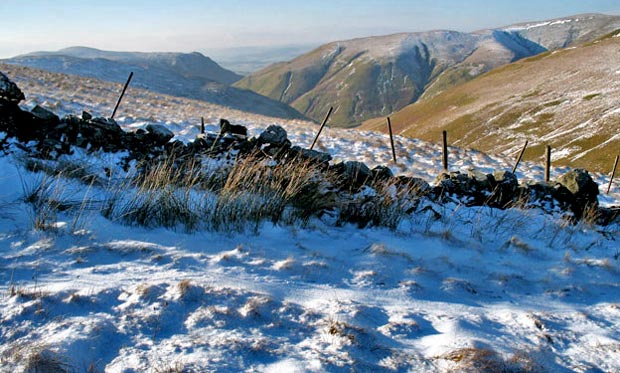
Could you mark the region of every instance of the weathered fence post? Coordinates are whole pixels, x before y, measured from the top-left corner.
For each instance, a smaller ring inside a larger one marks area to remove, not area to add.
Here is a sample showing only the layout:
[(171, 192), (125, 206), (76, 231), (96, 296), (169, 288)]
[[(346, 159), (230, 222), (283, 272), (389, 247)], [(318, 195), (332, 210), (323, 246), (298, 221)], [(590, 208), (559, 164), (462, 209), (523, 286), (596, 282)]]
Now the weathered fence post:
[(388, 115), (387, 120), (388, 127), (391, 145), (392, 154), (393, 158), (393, 162), (395, 163), (397, 162), (395, 150), (393, 135), (390, 117)]
[(442, 133), (442, 156), (443, 170), (448, 173), (448, 159), (447, 138), (447, 132), (445, 129)]
[(200, 134), (204, 134), (205, 132), (205, 128), (204, 117), (201, 117), (201, 121)]
[(617, 165), (620, 157), (618, 154), (615, 158), (615, 159), (611, 175), (606, 194), (609, 194), (612, 184), (615, 174)]
[(547, 144), (546, 148), (545, 157), (545, 182), (549, 183), (550, 179), (551, 159), (551, 146)]
[(528, 140), (526, 140), (526, 141), (518, 156), (516, 161), (512, 169), (512, 173), (514, 174), (522, 158), (528, 144)]
[(331, 114), (333, 110), (333, 106), (332, 108), (331, 106), (326, 116), (323, 121), (319, 130), (310, 148), (310, 150), (312, 150), (318, 140), (319, 137), (323, 129), (327, 122), (329, 117)]
[(127, 88), (133, 76), (133, 72), (130, 72), (129, 76), (125, 84), (119, 97), (110, 119), (113, 119), (121, 102)]

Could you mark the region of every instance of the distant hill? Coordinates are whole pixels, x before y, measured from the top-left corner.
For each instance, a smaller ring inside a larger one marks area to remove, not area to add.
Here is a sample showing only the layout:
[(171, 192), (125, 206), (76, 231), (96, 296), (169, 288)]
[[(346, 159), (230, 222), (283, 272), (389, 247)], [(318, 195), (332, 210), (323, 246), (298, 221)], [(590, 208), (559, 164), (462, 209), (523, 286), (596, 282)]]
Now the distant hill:
[(600, 37), (620, 27), (620, 17), (596, 14), (573, 16), (555, 20), (521, 24), (490, 30), (483, 30), (471, 33), (464, 33), (453, 31), (436, 31), (417, 33), (408, 33), (335, 42), (324, 45), (289, 62), (276, 64), (254, 73), (235, 83), (236, 87), (248, 89), (291, 105), (304, 114), (316, 120), (321, 120), (331, 105), (337, 108), (329, 124), (336, 126), (353, 127), (373, 117), (385, 116), (423, 98), (432, 97), (449, 88), (470, 80), (496, 67), (554, 49), (574, 45)]
[(254, 92), (229, 86), (229, 84), (237, 80), (240, 76), (219, 66), (210, 59), (197, 52), (188, 54), (180, 53), (158, 53), (112, 52), (82, 47), (73, 47), (54, 52), (37, 52), (8, 59), (1, 61), (6, 63), (37, 68), (49, 71), (95, 78), (113, 82), (124, 83), (132, 70), (135, 74), (131, 86), (175, 96), (197, 99), (243, 111), (275, 117), (291, 119), (303, 119), (303, 115), (287, 105)]
[(70, 47), (54, 52), (35, 52), (13, 58), (17, 60), (30, 57), (55, 57), (60, 56), (73, 57), (90, 60), (95, 59), (103, 59), (146, 67), (155, 67), (173, 71), (178, 74), (188, 78), (201, 78), (220, 83), (229, 85), (239, 80), (242, 76), (223, 68), (211, 59), (197, 52), (189, 53), (165, 53), (121, 52), (107, 51), (86, 47)]
[[(620, 134), (617, 127), (620, 120), (620, 29), (592, 42), (548, 52), (497, 68), (464, 84), (448, 89), (431, 98), (421, 100), (392, 115), (392, 123), (396, 133), (427, 140), (439, 141), (443, 129), (448, 130), (450, 143), (462, 147), (472, 147), (481, 151), (515, 155), (526, 140), (530, 143), (524, 159), (542, 159), (545, 145), (550, 144), (553, 149), (553, 159), (555, 163), (605, 172), (609, 172), (614, 158), (620, 151)], [(385, 130), (385, 118), (366, 121), (362, 128)]]

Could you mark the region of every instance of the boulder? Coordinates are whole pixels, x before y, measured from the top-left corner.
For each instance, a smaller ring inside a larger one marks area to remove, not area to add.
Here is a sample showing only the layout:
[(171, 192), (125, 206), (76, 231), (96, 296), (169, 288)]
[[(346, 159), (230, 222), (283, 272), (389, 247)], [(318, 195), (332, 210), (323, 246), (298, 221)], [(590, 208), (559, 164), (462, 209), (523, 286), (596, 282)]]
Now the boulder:
[(557, 183), (568, 190), (572, 194), (573, 198), (571, 202), (571, 209), (575, 215), (575, 218), (580, 219), (588, 208), (598, 208), (598, 197), (599, 191), (598, 184), (594, 182), (587, 170), (581, 169), (574, 169), (559, 177), (556, 181)]
[(294, 146), (290, 148), (288, 156), (292, 158), (299, 157), (303, 158), (308, 160), (315, 161), (320, 164), (328, 164), (332, 160), (332, 156), (328, 153), (318, 151), (309, 149), (302, 148), (298, 146)]
[(247, 128), (243, 126), (239, 125), (235, 125), (231, 124), (228, 120), (224, 119), (220, 119), (220, 135), (223, 136), (226, 134), (236, 135), (238, 136), (247, 137)]
[(341, 188), (349, 189), (353, 191), (361, 187), (371, 180), (372, 176), (371, 169), (362, 162), (354, 161), (348, 161), (343, 163), (339, 163), (331, 167), (341, 178), (339, 183)]
[(493, 207), (504, 208), (510, 207), (510, 205), (517, 201), (520, 195), (518, 179), (514, 173), (507, 171), (496, 171), (493, 175), (494, 183), (492, 195), (489, 202)]
[(597, 199), (599, 192), (598, 184), (594, 182), (587, 170), (581, 169), (574, 169), (559, 177), (556, 182), (564, 186), (577, 198), (584, 199), (591, 203), (597, 203)]
[(58, 116), (52, 112), (38, 105), (36, 105), (31, 111), (32, 114), (38, 118), (48, 123), (50, 123), (55, 124), (60, 122), (60, 120)]
[(286, 130), (279, 126), (275, 125), (271, 125), (263, 132), (259, 136), (259, 141), (261, 144), (282, 145), (287, 142), (287, 134)]
[(127, 148), (127, 143), (126, 138), (131, 135), (126, 134), (118, 124), (112, 119), (97, 117), (78, 124), (79, 130), (79, 134), (75, 145), (91, 150), (103, 149), (105, 151), (116, 152)]
[(457, 198), (471, 195), (474, 191), (474, 187), (471, 178), (457, 171), (448, 173), (446, 172), (441, 173), (435, 180), (434, 194), (439, 198), (445, 195), (455, 195)]
[(597, 223), (605, 226), (612, 224), (620, 224), (620, 206), (613, 206), (611, 207), (602, 207), (598, 209), (598, 218)]
[(448, 195), (459, 200), (463, 203), (469, 206), (477, 206), (486, 205), (490, 203), (496, 181), (493, 175), (472, 170), (465, 174), (458, 171), (454, 172), (440, 174), (435, 181), (435, 186), (432, 194), (435, 198), (440, 199)]
[(3, 99), (12, 103), (18, 104), (20, 102), (25, 99), (23, 92), (19, 89), (17, 85), (10, 80), (6, 75), (0, 72), (0, 99)]
[(0, 132), (5, 132), (7, 135), (7, 137), (12, 137), (16, 136), (17, 131), (20, 126), (21, 118), (22, 120), (23, 113), (17, 104), (11, 103), (5, 100), (0, 100)]
[(90, 125), (106, 131), (109, 131), (118, 133), (122, 133), (124, 132), (114, 119), (110, 118), (99, 117), (95, 117), (87, 121)]
[(494, 176), (490, 174), (486, 174), (478, 170), (469, 170), (467, 174), (468, 178), (472, 181), (472, 183), (477, 190), (478, 191), (488, 191), (490, 192), (493, 188), (496, 182)]
[(344, 171), (345, 175), (351, 178), (361, 178), (365, 180), (371, 176), (371, 171), (367, 165), (362, 162), (356, 161), (345, 161), (344, 164)]
[(375, 181), (385, 181), (389, 180), (394, 176), (392, 172), (389, 167), (378, 165), (380, 166), (377, 166), (371, 170), (372, 180)]
[(573, 198), (571, 193), (566, 188), (559, 184), (543, 183), (538, 182), (526, 185), (523, 191), (526, 202), (528, 206), (541, 208), (543, 210), (547, 212), (551, 212), (559, 210), (569, 210)]
[(398, 176), (396, 179), (399, 186), (417, 194), (425, 194), (431, 189), (429, 183), (423, 179), (415, 177), (402, 176)]
[(156, 145), (163, 145), (167, 143), (174, 137), (174, 133), (164, 126), (159, 124), (150, 124), (146, 126), (146, 129), (150, 135), (150, 137)]
[(508, 171), (495, 171), (493, 175), (494, 178), (497, 185), (501, 185), (514, 186), (516, 190), (517, 187), (518, 189), (518, 180), (517, 176), (513, 173)]

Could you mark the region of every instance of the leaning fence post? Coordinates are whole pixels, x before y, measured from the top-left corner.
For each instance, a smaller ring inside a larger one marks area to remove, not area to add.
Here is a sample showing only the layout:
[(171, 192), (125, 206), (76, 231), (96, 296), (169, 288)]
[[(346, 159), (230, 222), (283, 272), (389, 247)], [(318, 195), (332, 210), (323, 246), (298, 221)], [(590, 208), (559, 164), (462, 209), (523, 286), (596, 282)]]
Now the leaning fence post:
[(547, 145), (546, 147), (545, 158), (545, 182), (549, 183), (550, 179), (551, 159), (551, 146)]
[(512, 173), (514, 174), (522, 158), (528, 144), (528, 140), (526, 140), (526, 141), (518, 156), (516, 161), (512, 169)]
[(312, 150), (318, 140), (319, 137), (323, 129), (327, 122), (329, 117), (331, 114), (333, 110), (333, 107), (330, 107), (330, 108), (320, 127), (318, 132), (310, 148), (310, 150)]
[(610, 179), (606, 193), (607, 194), (609, 194), (612, 184), (615, 174), (617, 165), (620, 157), (619, 155), (616, 155), (616, 156)]
[(204, 117), (201, 117), (201, 122), (200, 133), (203, 134), (205, 133), (205, 128)]
[(123, 97), (128, 86), (133, 76), (133, 72), (130, 72), (129, 76), (125, 84), (119, 97), (110, 119), (113, 119), (115, 115)]
[(387, 122), (388, 126), (390, 139), (391, 145), (392, 154), (393, 158), (393, 162), (395, 163), (397, 162), (395, 150), (393, 135), (391, 121), (389, 115), (387, 118)]
[(448, 160), (447, 139), (447, 132), (445, 129), (442, 133), (442, 157), (443, 169), (446, 173), (448, 170)]

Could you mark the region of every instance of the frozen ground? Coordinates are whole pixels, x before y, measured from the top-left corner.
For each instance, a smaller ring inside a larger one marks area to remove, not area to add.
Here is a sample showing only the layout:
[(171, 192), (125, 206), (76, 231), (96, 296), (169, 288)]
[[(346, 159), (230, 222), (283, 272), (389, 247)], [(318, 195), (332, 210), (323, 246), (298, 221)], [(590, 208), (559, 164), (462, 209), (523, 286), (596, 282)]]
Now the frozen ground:
[[(36, 215), (23, 198), (46, 177), (26, 170), (18, 157), (0, 157), (0, 253), (0, 366), (2, 371), (21, 371), (38, 361), (71, 371), (142, 372), (213, 371), (321, 372), (326, 371), (500, 371), (620, 371), (620, 226), (567, 225), (559, 216), (543, 214), (540, 210), (504, 210), (435, 205), (404, 220), (395, 231), (379, 228), (334, 227), (328, 219), (311, 221), (306, 227), (263, 224), (254, 232), (221, 232), (134, 228), (103, 218), (95, 206), (111, 191), (98, 187), (87, 188), (68, 179), (57, 192), (74, 202), (91, 201), (76, 213), (57, 213), (44, 229), (34, 229)], [(387, 138), (381, 134), (325, 130), (319, 147), (342, 160), (361, 160), (370, 165), (388, 164), (396, 174), (410, 174), (431, 180), (439, 173), (440, 161), (437, 145), (401, 138), (397, 139), (398, 165), (390, 164)], [(476, 166), (485, 170), (510, 168), (511, 161), (459, 149), (450, 150), (454, 170)], [(185, 106), (183, 111), (171, 109), (157, 118), (187, 140), (197, 134), (196, 114)], [(310, 145), (317, 126), (297, 122), (284, 124), (294, 145)], [(248, 124), (253, 135), (275, 120), (228, 113), (233, 122)], [(59, 98), (50, 92), (26, 92), (31, 104)], [(77, 113), (95, 102), (65, 100), (61, 107)], [(524, 164), (521, 178), (541, 179), (542, 167)], [(124, 116), (119, 122), (128, 129), (145, 124), (141, 119)], [(88, 159), (94, 168), (110, 164), (112, 158), (102, 155)], [(601, 197), (607, 204), (618, 203), (618, 186), (614, 186), (612, 195)], [(206, 130), (216, 130), (213, 119)]]

